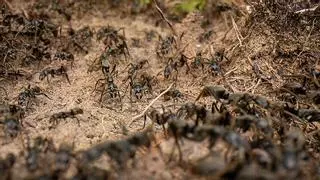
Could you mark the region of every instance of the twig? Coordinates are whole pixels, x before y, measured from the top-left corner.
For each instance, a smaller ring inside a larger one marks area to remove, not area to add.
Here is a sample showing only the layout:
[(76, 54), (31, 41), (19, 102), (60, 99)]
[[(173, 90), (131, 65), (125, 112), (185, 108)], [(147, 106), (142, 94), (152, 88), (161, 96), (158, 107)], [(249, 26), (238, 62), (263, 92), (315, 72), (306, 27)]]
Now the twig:
[(253, 88), (251, 92), (253, 94), (254, 94), (256, 89), (259, 85), (261, 82), (261, 78), (259, 78), (257, 83), (256, 84)]
[(14, 11), (14, 9), (10, 2), (9, 2), (6, 0), (4, 0), (4, 2), (11, 11)]
[(155, 5), (157, 10), (161, 16), (161, 17), (169, 26), (175, 36), (177, 37), (177, 34), (175, 30), (170, 22), (165, 16), (163, 12), (158, 5), (156, 0), (153, 0), (153, 1)]
[(153, 100), (152, 101), (144, 110), (143, 112), (138, 115), (134, 117), (133, 117), (131, 121), (128, 125), (130, 127), (132, 123), (133, 123), (138, 119), (144, 116), (147, 111), (157, 100), (171, 89), (174, 84), (173, 82), (167, 89), (160, 94)]
[(315, 11), (318, 7), (320, 7), (319, 5), (308, 9), (303, 9), (295, 12), (296, 14), (300, 14), (298, 13), (302, 14), (303, 13)]
[(237, 37), (237, 38), (239, 41), (240, 48), (242, 45), (242, 41), (243, 37), (240, 32), (236, 23), (235, 22), (234, 18), (231, 16), (231, 20), (233, 25), (234, 31), (235, 29), (235, 33)]
[(303, 44), (302, 51), (298, 54), (298, 58), (305, 50), (305, 46), (307, 43), (309, 39), (314, 28), (315, 23), (316, 19), (314, 19), (312, 23), (312, 26), (309, 32), (307, 37), (306, 38), (304, 43)]

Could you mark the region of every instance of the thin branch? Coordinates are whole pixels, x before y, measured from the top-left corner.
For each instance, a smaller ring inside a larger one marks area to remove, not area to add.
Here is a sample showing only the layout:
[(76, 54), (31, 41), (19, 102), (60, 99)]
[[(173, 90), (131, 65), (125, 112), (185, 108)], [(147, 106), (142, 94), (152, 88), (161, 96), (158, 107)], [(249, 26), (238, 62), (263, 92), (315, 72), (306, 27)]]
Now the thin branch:
[(143, 112), (138, 115), (134, 117), (133, 117), (131, 121), (128, 125), (130, 127), (132, 123), (133, 123), (138, 119), (144, 116), (147, 111), (157, 100), (171, 89), (174, 84), (173, 82), (167, 89), (160, 94), (153, 100), (152, 101), (144, 110)]
[(294, 12), (297, 14), (302, 14), (303, 13), (316, 11), (319, 6), (320, 8), (320, 5), (318, 5), (316, 6), (308, 9), (304, 9)]
[(177, 37), (177, 34), (175, 30), (170, 22), (165, 16), (163, 12), (158, 5), (157, 1), (155, 0), (153, 0), (153, 1), (155, 5), (157, 10), (161, 16), (161, 17), (169, 26), (175, 36)]
[(231, 17), (233, 28), (235, 32), (236, 36), (239, 41), (240, 47), (242, 46), (242, 41), (243, 37), (240, 32), (236, 23), (235, 22), (234, 18), (233, 18), (231, 14)]

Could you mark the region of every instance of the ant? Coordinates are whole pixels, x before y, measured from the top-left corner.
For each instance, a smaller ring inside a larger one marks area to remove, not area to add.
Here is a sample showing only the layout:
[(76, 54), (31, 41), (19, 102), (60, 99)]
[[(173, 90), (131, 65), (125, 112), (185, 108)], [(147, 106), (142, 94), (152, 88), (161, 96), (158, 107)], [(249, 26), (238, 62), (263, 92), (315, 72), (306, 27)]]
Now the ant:
[(49, 150), (54, 150), (54, 146), (52, 140), (45, 138), (39, 136), (35, 138), (33, 143), (32, 146), (29, 137), (27, 137), (27, 144), (26, 151), (22, 152), (25, 153), (25, 158), (26, 164), (28, 171), (33, 172), (37, 170), (40, 166), (39, 164), (39, 160), (41, 157), (41, 153), (44, 152), (44, 153), (48, 151)]
[[(121, 29), (117, 30), (113, 27), (109, 25), (106, 27), (101, 27), (98, 31), (96, 37), (97, 35), (97, 40), (99, 41), (103, 39), (103, 41), (105, 45), (112, 46), (114, 44), (115, 44), (120, 41), (124, 41), (125, 40), (124, 33), (124, 28), (119, 28)], [(120, 31), (123, 30), (123, 35), (119, 35), (118, 32)]]
[(175, 81), (177, 81), (178, 77), (178, 68), (180, 68), (184, 66), (186, 66), (187, 70), (186, 71), (187, 75), (190, 69), (189, 64), (188, 66), (187, 59), (188, 59), (185, 55), (181, 54), (180, 58), (177, 59), (179, 60), (174, 60), (173, 58), (169, 58), (168, 61), (167, 65), (165, 67), (163, 72), (165, 80), (166, 79), (168, 79), (174, 70), (176, 72)]
[(94, 92), (95, 91), (99, 82), (103, 80), (106, 82), (102, 83), (103, 84), (103, 88), (101, 92), (100, 100), (99, 101), (101, 105), (103, 98), (103, 96), (106, 94), (104, 93), (108, 93), (109, 97), (113, 99), (118, 97), (121, 103), (122, 100), (121, 99), (120, 91), (118, 87), (114, 82), (112, 75), (111, 74), (109, 75), (105, 75), (105, 78), (103, 79), (99, 79), (96, 83), (94, 88)]
[(74, 55), (71, 53), (67, 51), (58, 51), (60, 52), (56, 52), (56, 54), (55, 54), (53, 59), (55, 60), (57, 59), (62, 60), (71, 61), (71, 68), (73, 65), (74, 59)]
[(152, 77), (145, 72), (143, 72), (141, 73), (136, 75), (135, 78), (133, 77), (130, 78), (130, 84), (129, 82), (130, 90), (130, 98), (132, 103), (132, 95), (133, 93), (136, 98), (137, 99), (142, 99), (144, 93), (149, 92), (152, 94), (152, 82), (154, 78), (155, 77)]
[(3, 124), (4, 130), (6, 137), (8, 137), (12, 138), (17, 136), (21, 129), (21, 124), (20, 120), (15, 117), (11, 116), (13, 117), (8, 116), (10, 117), (6, 117), (3, 121), (0, 121), (0, 124)]
[[(1, 104), (0, 107), (0, 117), (5, 117), (7, 116), (21, 118), (24, 116), (24, 112), (22, 108), (20, 106), (16, 105), (10, 105), (12, 104), (7, 105)], [(1, 118), (0, 119), (1, 121)]]
[[(164, 101), (168, 101), (172, 99), (173, 99), (174, 103), (175, 102), (180, 98), (184, 98), (183, 97), (182, 91), (181, 93), (178, 89), (170, 89), (168, 92), (163, 95), (164, 99)], [(161, 90), (162, 93), (164, 90)]]
[(155, 36), (156, 38), (156, 36), (158, 33), (156, 31), (152, 30), (148, 31), (144, 31), (146, 40), (149, 42), (151, 42), (152, 41)]
[(199, 67), (200, 66), (203, 72), (206, 64), (208, 67), (208, 71), (213, 75), (215, 75), (221, 72), (221, 70), (220, 65), (224, 58), (227, 60), (229, 60), (224, 54), (224, 49), (223, 49), (216, 52), (215, 52), (214, 56), (210, 59), (203, 57), (201, 52), (198, 52), (194, 58), (194, 59), (191, 63), (191, 67), (194, 69), (198, 69)]
[(89, 47), (87, 46), (90, 44), (92, 36), (93, 36), (93, 32), (91, 31), (90, 27), (86, 26), (81, 29), (80, 29), (76, 32), (75, 33), (73, 29), (71, 29), (72, 34), (71, 38), (71, 42), (70, 43), (74, 46), (85, 52), (87, 55)]
[(194, 117), (195, 115), (196, 117), (195, 127), (196, 125), (197, 127), (200, 121), (204, 121), (207, 116), (208, 112), (206, 108), (204, 106), (200, 106), (193, 103), (187, 103), (183, 105), (182, 104), (182, 108), (181, 106), (179, 110), (178, 108), (177, 116), (181, 118), (184, 114), (186, 120), (187, 119)]
[(100, 158), (104, 152), (105, 153), (108, 154), (109, 157), (117, 162), (117, 164), (123, 168), (125, 167), (128, 160), (134, 158), (137, 151), (139, 147), (150, 147), (153, 140), (154, 140), (154, 136), (152, 128), (149, 128), (144, 131), (133, 135), (125, 139), (116, 141), (108, 141), (97, 145), (88, 150), (83, 153), (83, 159), (81, 164), (86, 164), (90, 162), (94, 161)]
[(236, 120), (236, 126), (241, 128), (245, 131), (246, 131), (253, 125), (255, 125), (255, 127), (261, 130), (265, 133), (269, 133), (270, 134), (272, 132), (268, 122), (267, 120), (263, 119), (253, 115), (251, 115), (245, 114), (247, 115), (242, 115), (237, 117)]
[(56, 153), (55, 162), (55, 170), (59, 172), (62, 172), (68, 169), (69, 165), (71, 160), (74, 155), (72, 154), (72, 150), (73, 148), (67, 144), (61, 144), (59, 148)]
[(77, 119), (76, 115), (81, 114), (83, 114), (83, 110), (79, 108), (75, 108), (71, 109), (72, 110), (66, 112), (62, 112), (56, 113), (52, 115), (49, 121), (49, 123), (56, 125), (58, 124), (58, 119), (75, 118), (77, 120), (78, 126), (80, 126), (80, 122), (78, 118)]
[[(104, 39), (103, 41), (106, 46), (106, 47), (114, 49), (114, 50), (116, 53), (117, 54), (122, 54), (126, 57), (124, 58), (127, 59), (127, 56), (130, 55), (127, 44), (125, 40), (125, 35), (124, 28), (121, 28), (118, 30), (111, 26), (106, 26), (108, 27), (102, 27), (97, 33), (97, 39), (99, 40)], [(123, 30), (123, 35), (118, 34), (119, 30)]]
[(96, 58), (89, 69), (88, 72), (90, 72), (98, 70), (98, 68), (94, 66), (97, 66), (97, 59), (99, 63), (98, 67), (101, 68), (103, 74), (106, 75), (107, 75), (114, 72), (116, 68), (116, 65), (113, 63), (111, 63), (111, 59), (114, 53), (114, 50), (111, 48), (106, 48), (103, 53), (98, 57), (100, 58)]
[(45, 93), (41, 92), (42, 90), (39, 88), (41, 87), (35, 86), (31, 88), (31, 87), (30, 83), (28, 86), (23, 92), (19, 93), (18, 98), (18, 105), (23, 106), (26, 108), (28, 108), (29, 104), (31, 100), (36, 98), (36, 96), (42, 95), (48, 98), (48, 99), (52, 99), (48, 97)]
[(221, 50), (215, 52), (214, 56), (210, 59), (209, 59), (207, 63), (209, 66), (208, 65), (209, 74), (210, 72), (213, 76), (221, 72), (221, 68), (220, 67), (221, 63), (225, 58), (228, 62), (230, 60), (224, 55), (225, 49), (221, 49)]
[(166, 135), (166, 133), (165, 124), (169, 121), (174, 118), (176, 118), (175, 114), (170, 111), (165, 111), (165, 109), (162, 105), (162, 113), (157, 110), (153, 108), (146, 113), (144, 117), (144, 123), (142, 128), (144, 130), (146, 122), (148, 116), (149, 117), (153, 123), (157, 123), (157, 124), (162, 126), (164, 134)]
[(201, 91), (195, 100), (196, 101), (198, 101), (200, 98), (205, 97), (212, 96), (218, 101), (220, 101), (220, 99), (225, 99), (226, 101), (229, 97), (229, 93), (224, 87), (220, 86), (205, 86)]
[(169, 36), (164, 39), (163, 40), (161, 36), (159, 36), (160, 40), (160, 42), (157, 48), (156, 53), (158, 57), (162, 58), (169, 54), (173, 49), (173, 47), (172, 46), (175, 41), (175, 38), (173, 36)]
[(175, 142), (175, 146), (172, 149), (171, 156), (170, 154), (169, 162), (171, 161), (173, 157), (174, 149), (176, 147), (178, 148), (179, 156), (179, 161), (183, 160), (182, 159), (182, 152), (179, 141), (182, 137), (188, 137), (189, 134), (194, 132), (194, 129), (195, 127), (189, 124), (188, 123), (177, 116), (172, 116), (168, 122), (168, 127), (169, 131), (174, 137)]
[(11, 174), (11, 170), (13, 167), (16, 161), (16, 156), (14, 154), (10, 153), (8, 154), (7, 154), (5, 158), (0, 158), (0, 170), (1, 178), (6, 179), (12, 179)]
[(150, 64), (149, 63), (147, 59), (142, 59), (144, 60), (138, 61), (138, 62), (134, 64), (135, 63), (131, 63), (125, 68), (126, 70), (129, 66), (128, 72), (127, 70), (128, 76), (122, 81), (125, 82), (129, 79), (134, 78), (135, 78), (139, 69), (140, 71), (146, 64)]
[(200, 66), (203, 72), (204, 68), (204, 66), (206, 58), (204, 58), (202, 57), (202, 53), (200, 52), (198, 52), (195, 57), (194, 57), (192, 62), (191, 63), (191, 68), (196, 69), (200, 68), (198, 67)]
[(69, 84), (71, 84), (68, 76), (66, 68), (63, 66), (61, 66), (61, 67), (57, 69), (53, 68), (47, 68), (41, 71), (39, 75), (39, 80), (41, 80), (41, 81), (45, 78), (47, 78), (48, 83), (49, 81), (49, 75), (51, 75), (52, 79), (55, 75), (60, 76), (65, 76)]
[(202, 43), (209, 40), (215, 32), (212, 30), (210, 30), (201, 34), (200, 35), (198, 38), (200, 43)]
[[(10, 70), (4, 70), (4, 69), (0, 71), (0, 77), (9, 78), (10, 78), (14, 77), (16, 81), (18, 78), (18, 77), (22, 77), (26, 76), (26, 74), (22, 72), (21, 73), (18, 69), (18, 71)], [(1, 89), (5, 90), (2, 86)], [(4, 66), (3, 68), (5, 68)]]

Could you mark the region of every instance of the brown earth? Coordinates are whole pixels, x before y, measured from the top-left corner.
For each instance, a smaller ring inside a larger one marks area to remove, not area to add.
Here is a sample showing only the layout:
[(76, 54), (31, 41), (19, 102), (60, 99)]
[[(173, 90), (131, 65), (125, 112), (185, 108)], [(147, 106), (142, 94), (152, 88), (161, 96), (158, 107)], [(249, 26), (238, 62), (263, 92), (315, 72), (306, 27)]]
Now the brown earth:
[[(136, 121), (129, 127), (132, 117), (141, 113), (148, 104), (174, 81), (173, 79), (165, 80), (162, 74), (158, 75), (165, 68), (165, 63), (158, 59), (155, 52), (159, 40), (155, 38), (150, 42), (145, 41), (145, 31), (154, 30), (163, 36), (172, 34), (170, 30), (164, 23), (162, 27), (156, 27), (152, 18), (145, 14), (122, 17), (118, 10), (98, 11), (92, 9), (89, 13), (71, 20), (72, 28), (77, 29), (88, 26), (96, 31), (101, 27), (109, 25), (119, 28), (124, 28), (130, 54), (129, 60), (125, 61), (123, 57), (117, 67), (118, 73), (115, 82), (120, 88), (122, 96), (126, 90), (125, 96), (122, 102), (122, 109), (119, 102), (110, 100), (105, 98), (101, 106), (99, 102), (100, 92), (94, 92), (94, 87), (97, 80), (104, 76), (100, 71), (88, 73), (88, 68), (92, 61), (99, 56), (105, 46), (94, 38), (88, 54), (76, 53), (74, 64), (72, 68), (66, 63), (71, 84), (63, 77), (50, 78), (50, 82), (38, 80), (38, 74), (34, 74), (30, 80), (4, 81), (0, 83), (8, 92), (8, 103), (16, 104), (18, 93), (30, 84), (39, 86), (51, 99), (42, 96), (38, 96), (27, 112), (23, 121), (24, 129), (23, 134), (9, 141), (5, 138), (0, 138), (0, 153), (3, 157), (10, 152), (18, 155), (24, 148), (26, 135), (32, 139), (38, 136), (51, 138), (57, 147), (63, 143), (72, 144), (75, 151), (85, 150), (101, 142), (124, 138), (126, 133), (133, 134), (141, 129), (143, 122), (143, 118)], [(281, 87), (286, 81), (277, 73), (278, 67), (270, 58), (256, 58), (253, 63), (258, 64), (264, 77), (255, 76), (252, 57), (258, 53), (271, 52), (273, 43), (266, 32), (266, 36), (249, 34), (245, 31), (239, 31), (241, 36), (238, 40), (235, 31), (236, 26), (243, 27), (245, 18), (238, 19), (233, 25), (227, 13), (227, 22), (222, 18), (216, 18), (210, 27), (215, 32), (207, 43), (199, 43), (197, 39), (200, 34), (206, 31), (201, 27), (202, 14), (196, 13), (191, 13), (180, 22), (173, 25), (178, 34), (184, 33), (182, 40), (181, 47), (186, 47), (185, 56), (192, 57), (200, 50), (206, 49), (205, 53), (209, 58), (210, 53), (215, 52), (222, 48), (226, 48), (226, 56), (231, 60), (221, 66), (225, 76), (211, 76), (208, 72), (199, 70), (193, 72), (196, 76), (186, 72), (185, 66), (180, 69), (176, 87), (186, 96), (176, 104), (176, 108), (188, 101), (193, 102), (199, 93), (203, 86), (214, 85), (221, 85), (232, 92), (246, 92), (263, 95), (273, 100), (278, 100), (277, 96), (271, 93)], [(136, 164), (134, 169), (128, 169), (116, 178), (129, 179), (188, 179), (195, 178), (188, 166), (177, 166), (177, 162), (165, 163), (174, 144), (173, 138), (167, 138), (163, 136), (161, 126), (157, 127), (157, 142), (164, 153), (164, 158), (162, 158), (154, 145), (151, 150), (145, 149), (139, 150)], [(131, 107), (127, 85), (121, 83), (126, 76), (125, 69), (129, 62), (135, 62), (146, 58), (149, 63), (145, 69), (149, 74), (157, 77), (157, 83), (154, 87), (153, 95), (147, 95), (141, 100), (135, 100)], [(84, 114), (76, 116), (80, 119), (80, 128), (74, 119), (63, 120), (54, 128), (50, 128), (49, 119), (52, 114), (61, 111), (65, 111), (78, 106), (84, 110)], [(207, 153), (206, 142), (202, 144), (186, 141), (183, 146), (184, 161), (191, 163)], [(28, 172), (20, 168), (24, 163), (24, 159), (19, 159), (14, 169), (13, 179), (25, 178)], [(173, 101), (164, 102), (162, 98), (153, 105), (153, 107), (169, 106), (172, 108)], [(95, 163), (102, 168), (110, 166), (110, 160), (106, 162), (107, 156)], [(224, 156), (226, 150), (223, 145), (218, 144), (213, 150)], [(46, 67), (57, 67), (65, 62), (55, 61), (49, 64), (41, 65), (40, 69)], [(140, 39), (141, 47), (134, 47), (132, 38)], [(62, 32), (66, 34), (67, 23), (63, 21)], [(65, 177), (70, 177), (75, 169), (71, 167)], [(18, 6), (27, 7), (22, 4), (11, 2), (16, 10)], [(210, 102), (209, 97), (199, 102), (205, 104)], [(319, 158), (319, 152), (315, 152), (314, 157)], [(265, 82), (261, 79), (271, 79)], [(314, 123), (318, 128), (320, 124)]]

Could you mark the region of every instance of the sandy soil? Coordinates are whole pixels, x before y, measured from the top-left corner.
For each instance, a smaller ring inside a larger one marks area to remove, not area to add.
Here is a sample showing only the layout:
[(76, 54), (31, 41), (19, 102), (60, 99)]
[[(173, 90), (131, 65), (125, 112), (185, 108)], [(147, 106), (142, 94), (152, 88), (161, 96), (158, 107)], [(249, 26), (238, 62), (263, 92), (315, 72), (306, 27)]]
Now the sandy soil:
[[(101, 27), (109, 25), (119, 28), (124, 28), (130, 54), (129, 60), (125, 61), (123, 57), (117, 67), (118, 75), (114, 82), (120, 87), (121, 93), (124, 97), (122, 101), (122, 109), (119, 102), (105, 98), (101, 104), (99, 103), (100, 93), (93, 90), (97, 80), (103, 77), (102, 71), (88, 73), (88, 67), (100, 54), (104, 47), (102, 43), (97, 41), (94, 37), (88, 54), (76, 53), (73, 68), (70, 64), (60, 61), (55, 61), (40, 68), (49, 67), (59, 67), (62, 63), (67, 66), (71, 84), (63, 77), (50, 78), (50, 82), (38, 80), (39, 74), (35, 73), (29, 81), (15, 81), (11, 83), (7, 82), (2, 83), (8, 91), (8, 98), (11, 103), (16, 103), (19, 92), (30, 84), (40, 86), (50, 99), (43, 96), (38, 96), (27, 112), (23, 121), (24, 129), (21, 136), (12, 140), (0, 139), (0, 154), (4, 155), (11, 152), (17, 155), (25, 148), (25, 136), (32, 138), (39, 136), (51, 138), (57, 147), (64, 143), (72, 145), (75, 151), (85, 150), (101, 142), (123, 138), (128, 134), (132, 134), (140, 130), (143, 124), (143, 118), (139, 119), (129, 127), (132, 117), (140, 113), (162, 90), (167, 88), (173, 81), (173, 77), (166, 81), (161, 73), (165, 65), (155, 54), (158, 41), (157, 37), (150, 42), (145, 40), (145, 31), (154, 30), (163, 36), (171, 33), (168, 27), (155, 27), (154, 22), (144, 15), (123, 18), (115, 11), (102, 12), (93, 11), (80, 18), (72, 19), (72, 28), (77, 29), (88, 26), (96, 31)], [(197, 37), (205, 31), (200, 27), (201, 14), (191, 13), (182, 22), (174, 25), (178, 35), (184, 33), (181, 45), (186, 47), (185, 54), (189, 57), (195, 56), (198, 51), (205, 48), (209, 52), (214, 52), (222, 48), (226, 48), (226, 56), (232, 58), (231, 63), (223, 64), (221, 67), (226, 77), (209, 75), (206, 71), (197, 70), (187, 75), (185, 66), (180, 69), (176, 87), (186, 96), (174, 105), (178, 106), (185, 102), (194, 100), (203, 86), (208, 85), (221, 85), (234, 92), (248, 92), (265, 95), (270, 95), (265, 90), (270, 84), (274, 85), (270, 91), (279, 88), (283, 83), (280, 78), (273, 78), (273, 82), (261, 83), (259, 77), (255, 77), (250, 62), (250, 55), (260, 51), (269, 40), (261, 36), (261, 40), (256, 40), (247, 42), (246, 54), (237, 58), (239, 43), (234, 32), (222, 18), (214, 21), (211, 28), (214, 32), (210, 40), (211, 46), (206, 43), (199, 43)], [(161, 127), (156, 127), (159, 132), (157, 136), (157, 144), (161, 147), (164, 157), (160, 155), (155, 145), (150, 150), (146, 149), (139, 150), (137, 161), (134, 170), (129, 170), (117, 178), (124, 179), (190, 179), (196, 177), (190, 173), (189, 167), (177, 166), (177, 162), (165, 163), (174, 144), (173, 139), (164, 137)], [(122, 82), (126, 75), (126, 69), (128, 62), (135, 62), (146, 58), (149, 63), (144, 70), (156, 78), (158, 83), (155, 85), (153, 95), (147, 95), (140, 100), (135, 100), (131, 107), (127, 85)], [(78, 126), (76, 120), (68, 118), (62, 121), (54, 128), (50, 128), (49, 118), (54, 113), (71, 109), (79, 106), (85, 112), (81, 115), (77, 115), (80, 121), (80, 126)], [(207, 153), (206, 143), (195, 146), (194, 142), (185, 141), (183, 147), (184, 161), (193, 162)], [(107, 156), (95, 163), (99, 166), (107, 167), (110, 166)], [(173, 101), (164, 102), (162, 98), (152, 106), (157, 107), (172, 105)], [(259, 64), (261, 69), (266, 68), (272, 73), (272, 68), (265, 62), (255, 62)], [(224, 154), (225, 150), (223, 145), (217, 145), (215, 151)], [(140, 39), (141, 47), (134, 47), (132, 38)], [(25, 170), (15, 176), (19, 178), (24, 177)], [(64, 24), (61, 31), (65, 33), (68, 24)], [(24, 164), (24, 159), (19, 159), (18, 167)], [(206, 98), (199, 103), (211, 102)], [(71, 175), (73, 171), (71, 167), (70, 173)], [(268, 97), (274, 99), (273, 95)], [(17, 167), (15, 172), (19, 172)], [(152, 123), (148, 120), (148, 124)]]

